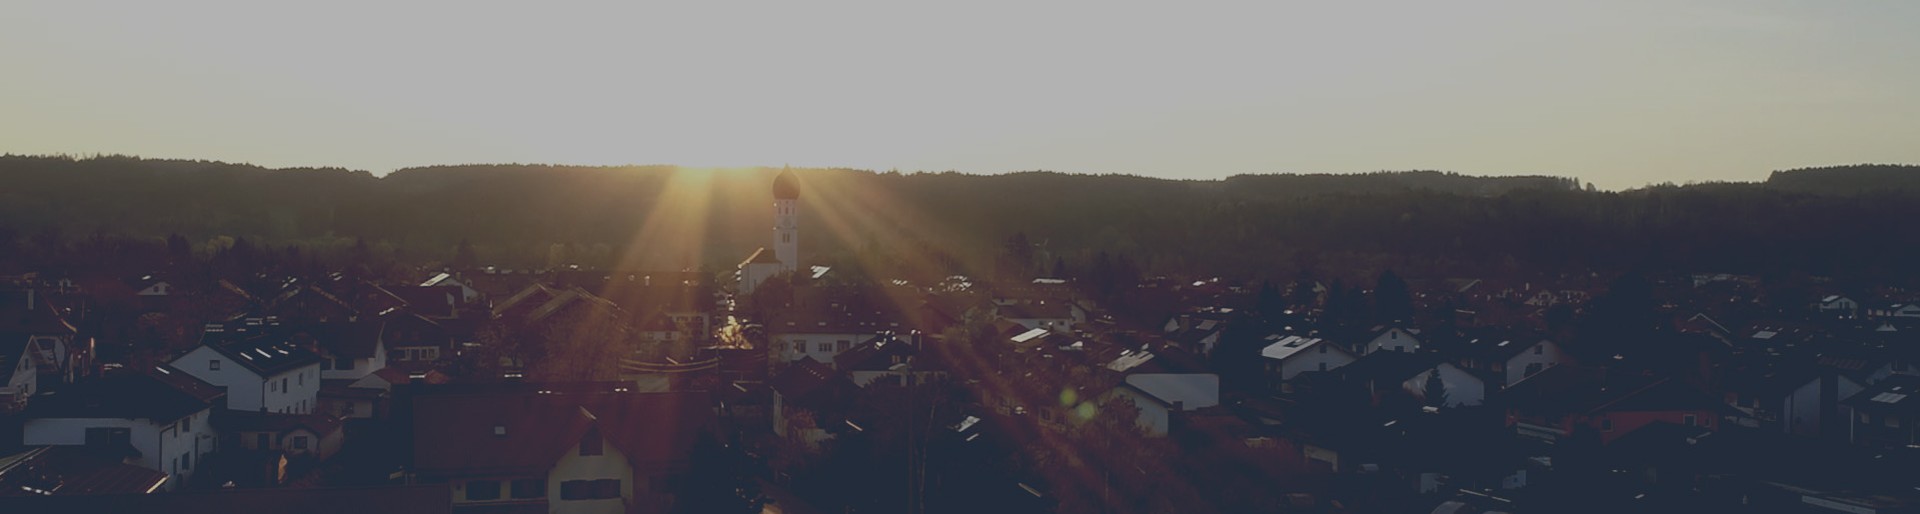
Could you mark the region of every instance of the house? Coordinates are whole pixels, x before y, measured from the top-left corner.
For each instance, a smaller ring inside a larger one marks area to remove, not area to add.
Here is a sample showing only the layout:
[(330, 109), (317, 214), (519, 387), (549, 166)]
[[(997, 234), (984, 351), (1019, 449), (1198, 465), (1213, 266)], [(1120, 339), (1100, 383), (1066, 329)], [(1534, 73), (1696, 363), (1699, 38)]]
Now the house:
[(1502, 387), (1513, 384), (1555, 366), (1569, 364), (1575, 361), (1573, 354), (1558, 343), (1541, 336), (1503, 331), (1479, 331), (1470, 334), (1464, 348), (1468, 356), (1463, 365), (1470, 369), (1479, 371), (1494, 379), (1494, 385)]
[(1725, 418), (1743, 416), (1741, 412), (1728, 407), (1718, 399), (1681, 380), (1637, 374), (1609, 373), (1605, 370), (1571, 365), (1553, 367), (1510, 386), (1493, 400), (1506, 410), (1507, 424), (1523, 437), (1552, 441), (1591, 434), (1606, 443), (1656, 421), (1718, 430)]
[[(0, 295), (0, 359), (6, 359), (13, 376), (0, 378), (0, 388), (15, 381), (36, 381), (29, 394), (40, 394), (73, 382), (93, 367), (93, 339), (81, 337), (77, 328), (67, 320), (69, 310), (58, 308), (37, 289), (12, 290)], [(25, 342), (18, 355), (14, 354), (14, 339), (23, 337)], [(22, 375), (17, 367), (25, 364), (34, 368)], [(12, 397), (23, 400), (25, 396)]]
[(1277, 386), (1292, 380), (1302, 372), (1313, 371), (1330, 371), (1354, 362), (1357, 357), (1340, 345), (1324, 339), (1292, 335), (1273, 334), (1264, 339), (1270, 343), (1260, 351), (1269, 378)]
[[(378, 346), (385, 348), (386, 366), (414, 369), (430, 369), (453, 357), (455, 353), (454, 335), (444, 324), (416, 313), (401, 311), (379, 316)], [(365, 345), (366, 341), (362, 340), (352, 344)]]
[(387, 366), (388, 353), (383, 338), (386, 319), (360, 322), (332, 324), (308, 331), (315, 340), (320, 359), (320, 375), (323, 380), (337, 380), (354, 381)]
[(25, 408), (29, 398), (36, 394), (38, 379), (37, 352), (31, 351), (30, 336), (26, 334), (12, 333), (0, 333), (0, 412), (11, 413)]
[(435, 320), (448, 320), (461, 317), (463, 307), (469, 305), (464, 299), (466, 292), (459, 286), (450, 284), (438, 286), (382, 286), (381, 288), (405, 301), (405, 310)]
[(74, 384), (56, 395), (37, 400), (28, 408), (22, 429), (24, 445), (84, 446), (169, 475), (165, 488), (171, 490), (190, 480), (199, 464), (218, 449), (218, 441), (209, 422), (214, 409), (224, 396), (217, 387), (167, 365), (138, 370), (122, 369)]
[(1197, 357), (1175, 348), (1161, 348), (1154, 352), (1143, 349), (1124, 351), (1103, 367), (1108, 372), (1121, 374), (1122, 379), (1110, 394), (1128, 400), (1139, 410), (1138, 425), (1148, 436), (1161, 437), (1170, 434), (1172, 418), (1179, 414), (1220, 405), (1220, 377), (1200, 363)]
[(1801, 436), (1835, 436), (1846, 433), (1847, 422), (1839, 411), (1842, 401), (1866, 388), (1861, 382), (1834, 368), (1801, 362), (1785, 362), (1741, 367), (1729, 372), (1721, 385), (1726, 403), (1748, 415), (1739, 422)]
[(774, 434), (798, 442), (810, 448), (817, 448), (820, 443), (831, 437), (830, 433), (850, 403), (852, 390), (858, 387), (845, 376), (826, 364), (806, 358), (788, 365), (767, 383), (773, 393), (773, 404), (770, 410)]
[(146, 275), (136, 279), (128, 280), (127, 285), (134, 291), (136, 296), (144, 298), (152, 298), (167, 297), (175, 294), (175, 288), (170, 282), (152, 275)]
[(877, 335), (835, 356), (834, 368), (848, 375), (854, 384), (863, 388), (881, 380), (898, 385), (910, 373), (914, 378), (913, 383), (923, 383), (946, 374), (947, 368), (939, 352), (923, 351), (926, 344), (925, 337), (916, 331), (902, 334), (889, 332)]
[(1409, 353), (1417, 352), (1420, 348), (1420, 342), (1417, 337), (1419, 331), (1400, 327), (1383, 325), (1375, 327), (1363, 334), (1359, 340), (1363, 341), (1356, 354), (1364, 356), (1378, 351), (1387, 350)]
[(884, 292), (808, 291), (799, 294), (793, 307), (774, 317), (764, 326), (778, 361), (791, 362), (809, 359), (833, 366), (835, 356), (852, 348), (855, 343), (867, 340), (882, 332), (901, 332), (914, 329), (902, 322), (907, 318), (882, 298), (872, 298)]
[(1908, 448), (1920, 443), (1920, 397), (1920, 376), (1893, 375), (1841, 401), (1843, 411), (1849, 418), (1849, 438), (1854, 444), (1879, 448)]
[(1838, 295), (1830, 295), (1820, 299), (1815, 306), (1818, 311), (1823, 314), (1845, 317), (1851, 317), (1857, 314), (1859, 310), (1859, 304), (1846, 296)]
[(1868, 312), (1868, 317), (1879, 318), (1920, 318), (1920, 303), (1912, 302), (1905, 303), (1889, 303), (1870, 308)]
[[(1043, 301), (1029, 303), (1015, 303), (997, 306), (997, 313), (999, 317), (1020, 325), (1029, 329), (1044, 329), (1058, 333), (1070, 333), (1076, 319), (1075, 306), (1067, 301)], [(1084, 313), (1077, 318), (1085, 318)]]
[(713, 414), (705, 393), (637, 393), (606, 390), (537, 389), (506, 391), (465, 390), (455, 387), (442, 392), (424, 391), (413, 400), (412, 465), (407, 476), (412, 484), (449, 484), (454, 511), (475, 513), (502, 512), (592, 513), (667, 512), (672, 506), (676, 477), (685, 472), (693, 441), (711, 426)]
[(485, 297), (470, 281), (450, 273), (441, 272), (422, 282), (418, 287), (426, 287), (430, 288), (447, 286), (459, 289), (458, 304), (471, 304), (478, 303)]
[(234, 410), (223, 412), (215, 417), (214, 423), (225, 433), (232, 435), (229, 448), (237, 447), (245, 450), (279, 452), (291, 458), (309, 457), (322, 461), (329, 459), (339, 451), (345, 438), (343, 420), (327, 414), (285, 414)]
[[(1385, 405), (1396, 400), (1411, 400), (1414, 404), (1439, 407), (1456, 407), (1481, 405), (1486, 397), (1486, 382), (1477, 375), (1430, 354), (1415, 354), (1398, 351), (1376, 351), (1334, 371), (1346, 386), (1365, 391), (1374, 406)], [(1436, 385), (1429, 382), (1437, 376), (1439, 381), (1437, 385), (1444, 398), (1430, 398), (1429, 390)]]
[(313, 413), (321, 383), (320, 356), (276, 327), (247, 324), (209, 324), (199, 346), (169, 363), (173, 366), (226, 391), (228, 409), (295, 414)]
[[(78, 446), (33, 446), (12, 455), (0, 456), (0, 498), (27, 496), (134, 494), (144, 495), (161, 489), (170, 477), (165, 473), (127, 463), (116, 454)], [(0, 499), (0, 510), (7, 510), (7, 503)]]

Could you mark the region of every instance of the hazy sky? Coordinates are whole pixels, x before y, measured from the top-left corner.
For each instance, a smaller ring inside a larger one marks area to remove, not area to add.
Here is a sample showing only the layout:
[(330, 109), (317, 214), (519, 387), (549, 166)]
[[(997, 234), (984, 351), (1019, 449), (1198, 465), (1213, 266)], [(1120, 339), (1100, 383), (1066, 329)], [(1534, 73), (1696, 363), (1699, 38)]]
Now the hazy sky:
[(1177, 2), (607, 2), (112, 2), (9, 0), (0, 10), (0, 153), (117, 153), (250, 162), (270, 166), (335, 165), (383, 172), (403, 166), (469, 162), (668, 163), (703, 166), (791, 165), (984, 172), (1038, 169), (1210, 178), (1239, 173), (1444, 169), (1476, 174), (1546, 173), (1575, 176), (1614, 188), (1668, 180), (1760, 179), (1771, 169), (1863, 162), (1920, 162), (1920, 0), (1732, 0)]

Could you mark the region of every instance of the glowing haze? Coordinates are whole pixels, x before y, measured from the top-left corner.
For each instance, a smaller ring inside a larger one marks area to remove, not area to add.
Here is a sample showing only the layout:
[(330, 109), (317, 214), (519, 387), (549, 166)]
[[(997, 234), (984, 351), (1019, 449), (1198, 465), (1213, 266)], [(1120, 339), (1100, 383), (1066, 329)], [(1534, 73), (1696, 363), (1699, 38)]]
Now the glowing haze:
[(1612, 188), (1662, 181), (1758, 180), (1767, 170), (1829, 164), (1920, 161), (1920, 1), (1624, 0), (1158, 3), (1072, 2), (607, 2), (9, 2), (0, 12), (0, 153), (116, 153), (250, 162), (270, 166), (342, 166), (382, 172), (404, 166), (482, 162), (669, 163), (699, 166), (795, 165), (994, 173), (1035, 169), (1206, 179), (1239, 173), (1443, 169), (1475, 174), (1543, 173), (1575, 176)]

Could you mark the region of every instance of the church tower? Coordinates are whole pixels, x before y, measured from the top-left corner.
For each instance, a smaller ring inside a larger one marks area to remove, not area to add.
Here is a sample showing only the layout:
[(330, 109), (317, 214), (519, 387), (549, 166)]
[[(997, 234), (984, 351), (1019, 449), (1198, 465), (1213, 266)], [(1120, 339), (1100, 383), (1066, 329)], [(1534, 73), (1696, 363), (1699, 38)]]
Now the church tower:
[(773, 188), (775, 215), (773, 250), (775, 258), (781, 263), (781, 272), (791, 272), (797, 270), (798, 260), (797, 250), (799, 237), (797, 219), (797, 201), (799, 194), (798, 185), (790, 168), (784, 168), (774, 181)]

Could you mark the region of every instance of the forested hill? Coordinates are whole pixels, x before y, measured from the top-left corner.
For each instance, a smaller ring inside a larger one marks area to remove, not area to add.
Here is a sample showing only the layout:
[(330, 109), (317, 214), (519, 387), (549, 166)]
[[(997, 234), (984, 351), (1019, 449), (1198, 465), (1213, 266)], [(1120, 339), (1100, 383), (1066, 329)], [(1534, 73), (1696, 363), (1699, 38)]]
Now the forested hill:
[[(1034, 246), (1030, 267), (1050, 270), (1056, 260), (1070, 269), (1088, 264), (1101, 252), (1129, 258), (1148, 272), (1286, 277), (1300, 269), (1360, 273), (1391, 267), (1413, 276), (1660, 266), (1729, 271), (1909, 275), (1920, 255), (1920, 232), (1870, 220), (1916, 219), (1920, 205), (1905, 193), (1850, 194), (1870, 187), (1822, 188), (1827, 173), (1857, 183), (1874, 179), (1852, 167), (1777, 173), (1766, 182), (1657, 187), (1625, 192), (1587, 192), (1575, 180), (1543, 176), (1489, 178), (1428, 171), (1345, 175), (1243, 175), (1220, 180), (1172, 180), (1127, 176), (1032, 172), (985, 176), (953, 173), (881, 173), (838, 169), (800, 170), (804, 257), (813, 262), (938, 272), (1001, 269), (1010, 235), (1023, 234)], [(335, 253), (363, 239), (405, 262), (449, 259), (460, 241), (469, 239), (485, 262), (517, 267), (571, 264), (724, 269), (770, 240), (772, 169), (719, 171), (681, 170), (669, 166), (597, 167), (522, 165), (440, 166), (399, 170), (383, 177), (342, 169), (280, 169), (202, 161), (0, 156), (0, 243), (70, 240), (103, 233), (156, 239), (177, 233), (203, 246), (238, 237), (273, 246), (300, 245), (313, 254)], [(1914, 181), (1913, 168), (1877, 167), (1886, 182)]]
[(1773, 172), (1768, 178), (1766, 184), (1771, 187), (1789, 190), (1829, 194), (1852, 194), (1882, 191), (1920, 192), (1920, 166), (1902, 165), (1863, 164), (1850, 166), (1807, 168)]

